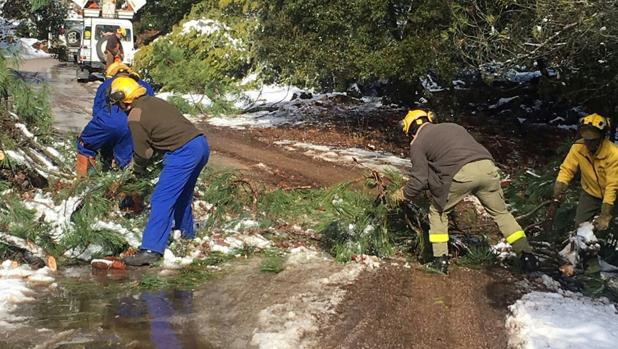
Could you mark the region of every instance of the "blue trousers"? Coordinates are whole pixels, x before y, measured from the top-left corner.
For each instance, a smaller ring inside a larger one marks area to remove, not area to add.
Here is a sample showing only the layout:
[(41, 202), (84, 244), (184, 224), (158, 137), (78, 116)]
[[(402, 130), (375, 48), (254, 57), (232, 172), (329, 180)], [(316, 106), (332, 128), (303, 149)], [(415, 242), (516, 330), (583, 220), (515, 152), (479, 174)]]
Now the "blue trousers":
[(151, 199), (151, 213), (144, 232), (141, 249), (151, 250), (162, 254), (166, 248), (169, 236), (173, 228), (179, 229), (185, 238), (193, 238), (195, 234), (193, 225), (192, 206), (192, 199), (196, 183), (201, 171), (208, 161), (210, 150), (205, 135), (200, 135), (174, 151), (166, 153), (163, 160), (163, 168)]
[(131, 162), (133, 153), (133, 146), (131, 134), (128, 127), (126, 114), (113, 113), (105, 117), (95, 117), (86, 125), (79, 138), (77, 144), (78, 153), (90, 157), (95, 158), (99, 150), (103, 153), (111, 151), (115, 160), (120, 167), (124, 168)]

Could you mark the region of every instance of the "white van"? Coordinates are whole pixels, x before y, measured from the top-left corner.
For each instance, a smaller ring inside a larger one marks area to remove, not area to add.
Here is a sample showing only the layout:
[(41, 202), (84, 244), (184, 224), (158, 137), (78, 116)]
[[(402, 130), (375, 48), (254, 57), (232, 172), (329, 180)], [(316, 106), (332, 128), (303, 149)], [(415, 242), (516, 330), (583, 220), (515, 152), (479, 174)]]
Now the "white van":
[(87, 79), (93, 72), (103, 72), (105, 65), (105, 50), (108, 37), (116, 33), (117, 29), (121, 27), (126, 30), (126, 36), (122, 39), (122, 43), (124, 54), (123, 63), (131, 65), (135, 54), (133, 26), (131, 21), (126, 19), (87, 17), (83, 20), (83, 28), (81, 40), (81, 44), (78, 57), (78, 79)]

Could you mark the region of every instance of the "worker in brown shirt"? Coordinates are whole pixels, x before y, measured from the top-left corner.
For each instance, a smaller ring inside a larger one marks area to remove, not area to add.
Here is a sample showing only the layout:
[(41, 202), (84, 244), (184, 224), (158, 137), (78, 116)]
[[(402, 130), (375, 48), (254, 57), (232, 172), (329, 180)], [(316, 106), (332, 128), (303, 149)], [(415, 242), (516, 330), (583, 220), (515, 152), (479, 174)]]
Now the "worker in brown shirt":
[(524, 231), (508, 211), (501, 188), (498, 170), (489, 151), (475, 140), (462, 126), (452, 123), (434, 123), (433, 113), (423, 110), (410, 110), (402, 122), (402, 128), (405, 134), (411, 136), (410, 151), (412, 166), (411, 175), (401, 195), (410, 202), (426, 192), (430, 198), (429, 217), (430, 223), (429, 240), (432, 244), (434, 260), (426, 266), (433, 270), (446, 273), (448, 264), (448, 214), (467, 194), (473, 194), (478, 198), (490, 216), (494, 219), (507, 242), (513, 246), (513, 250), (521, 254), (524, 269), (536, 269), (537, 259), (530, 253), (531, 249)]
[(117, 60), (122, 62), (124, 55), (122, 43), (122, 38), (126, 37), (126, 29), (122, 27), (119, 27), (114, 34), (109, 34), (107, 39), (105, 51), (106, 65), (106, 69), (113, 63)]
[(140, 251), (134, 256), (126, 257), (125, 264), (135, 266), (149, 265), (160, 259), (164, 252), (172, 229), (180, 229), (184, 238), (193, 238), (195, 234), (192, 213), (192, 198), (197, 179), (208, 160), (210, 151), (206, 137), (175, 107), (166, 101), (159, 98), (145, 95), (147, 90), (130, 77), (118, 77), (112, 83), (109, 100), (128, 111), (128, 123), (134, 146), (133, 172), (138, 176), (143, 173), (148, 162), (155, 152), (164, 152), (163, 168), (151, 199), (151, 213), (144, 231)]

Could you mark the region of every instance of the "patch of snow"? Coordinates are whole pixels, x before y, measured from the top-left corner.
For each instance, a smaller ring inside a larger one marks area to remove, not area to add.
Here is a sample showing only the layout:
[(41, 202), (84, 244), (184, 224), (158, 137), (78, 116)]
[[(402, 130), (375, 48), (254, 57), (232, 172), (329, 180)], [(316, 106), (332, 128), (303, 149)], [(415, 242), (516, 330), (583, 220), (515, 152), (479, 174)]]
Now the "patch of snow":
[(503, 261), (512, 258), (516, 257), (516, 255), (513, 251), (511, 245), (504, 240), (506, 239), (502, 239), (495, 245), (491, 246), (491, 249), (493, 253), (497, 255), (498, 260)]
[(251, 344), (263, 348), (291, 349), (312, 347), (309, 337), (318, 331), (318, 319), (327, 314), (335, 314), (335, 309), (346, 294), (344, 287), (353, 283), (357, 278), (363, 268), (360, 264), (350, 263), (340, 271), (322, 279), (312, 282), (308, 287), (310, 291), (297, 295), (292, 296), (280, 303), (268, 307), (260, 311), (258, 315), (258, 326), (252, 338)]
[(31, 133), (28, 129), (25, 124), (19, 123), (15, 123), (14, 126), (20, 129), (25, 136), (29, 138), (34, 138), (34, 134)]
[(503, 98), (499, 98), (497, 102), (494, 104), (489, 106), (488, 109), (493, 110), (491, 109), (496, 109), (514, 100), (519, 98), (519, 96), (515, 96), (513, 97)]
[(9, 157), (8, 158), (14, 161), (19, 164), (27, 164), (27, 162), (25, 156), (21, 150), (16, 151), (12, 150), (5, 150), (5, 154)]
[(56, 157), (61, 158), (62, 158), (62, 156), (60, 152), (56, 149), (53, 147), (49, 146), (45, 148), (49, 153)]
[(321, 145), (317, 145), (309, 143), (282, 140), (273, 142), (278, 145), (283, 146), (290, 150), (304, 150), (305, 155), (331, 162), (345, 162), (356, 165), (360, 164), (371, 169), (381, 171), (392, 170), (407, 171), (412, 167), (409, 159), (402, 158), (390, 153), (381, 151), (370, 151), (358, 148), (337, 148)]
[(435, 81), (434, 80), (430, 74), (428, 74), (423, 77), (418, 78), (420, 81), (422, 86), (427, 90), (431, 92), (440, 92), (445, 90), (445, 88), (441, 86)]
[(72, 229), (73, 225), (71, 221), (71, 216), (81, 202), (80, 197), (71, 197), (63, 201), (56, 205), (49, 193), (44, 194), (40, 191), (37, 191), (33, 199), (31, 200), (24, 201), (24, 206), (27, 208), (35, 211), (35, 221), (43, 217), (44, 221), (50, 224), (52, 228), (50, 234), (53, 240), (57, 243), (63, 238), (66, 232)]
[(193, 32), (208, 36), (221, 32), (223, 33), (222, 37), (223, 37), (228, 41), (236, 48), (241, 47), (241, 41), (235, 38), (230, 35), (231, 30), (228, 26), (223, 23), (211, 19), (201, 18), (203, 19), (192, 20), (188, 21), (183, 24), (182, 29), (181, 35), (187, 35)]
[(13, 47), (9, 47), (10, 52), (15, 52), (19, 55), (21, 59), (44, 58), (51, 57), (51, 55), (41, 50), (36, 49), (32, 46), (40, 41), (35, 38), (19, 38), (19, 40)]
[(115, 232), (119, 234), (124, 237), (127, 242), (131, 247), (138, 248), (141, 243), (141, 236), (131, 231), (119, 224), (114, 222), (108, 222), (98, 221), (91, 225), (91, 228), (95, 230), (110, 230)]
[(562, 125), (562, 124), (557, 126), (558, 128), (566, 130), (577, 130), (578, 128), (578, 126), (576, 125)]
[(542, 348), (565, 349), (594, 348), (599, 349), (614, 349), (618, 340), (618, 313), (616, 306), (605, 300), (594, 300), (572, 292), (552, 293), (535, 291), (527, 294), (510, 307), (511, 314), (507, 317), (506, 326), (509, 336), (509, 347), (532, 349)]
[(244, 98), (236, 102), (236, 108), (245, 109), (255, 105), (261, 105), (274, 104), (286, 101), (290, 101), (295, 94), (300, 94), (303, 90), (294, 86), (264, 85), (259, 89), (248, 90), (243, 92)]
[(453, 79), (452, 84), (455, 89), (466, 89), (466, 85), (465, 81), (461, 80), (454, 80)]
[[(195, 256), (191, 255), (183, 257), (176, 257), (170, 249), (166, 249), (164, 253), (163, 260), (163, 267), (166, 269), (179, 269), (192, 263), (195, 257)], [(196, 252), (199, 254), (199, 251)]]
[(63, 254), (69, 258), (73, 258), (85, 261), (91, 261), (94, 256), (103, 254), (107, 253), (102, 246), (94, 244), (89, 244), (85, 249), (81, 248), (75, 248), (67, 251)]
[(212, 106), (212, 102), (207, 96), (199, 94), (180, 94), (173, 92), (160, 92), (156, 93), (156, 97), (166, 100), (169, 100), (170, 97), (180, 97), (182, 98), (191, 105), (200, 105), (206, 108)]
[(263, 128), (274, 127), (287, 124), (301, 124), (302, 122), (296, 117), (291, 117), (286, 114), (263, 112), (257, 112), (255, 113), (249, 113), (240, 115), (233, 117), (215, 117), (207, 119), (207, 123), (213, 125), (213, 126), (228, 127), (236, 129), (244, 129), (248, 127), (254, 127)]
[(594, 233), (594, 225), (590, 222), (582, 222), (578, 228), (575, 234), (571, 234), (566, 246), (558, 254), (567, 262), (574, 266), (578, 265), (580, 258), (580, 251), (597, 251), (600, 249), (600, 245)]
[(506, 78), (510, 81), (519, 83), (523, 83), (531, 81), (540, 78), (543, 74), (539, 71), (525, 72), (520, 72), (512, 70), (511, 70), (506, 73)]
[(33, 270), (27, 265), (21, 265), (10, 260), (2, 261), (0, 269), (0, 327), (14, 326), (16, 322), (19, 322), (25, 319), (16, 317), (10, 314), (22, 303), (35, 301), (36, 291), (29, 286), (39, 286), (37, 287), (52, 285), (54, 278), (50, 275), (51, 271), (47, 267), (37, 270)]
[(210, 35), (217, 32), (221, 30), (229, 30), (229, 28), (223, 24), (219, 22), (209, 19), (200, 19), (196, 20), (191, 20), (183, 24), (182, 34), (189, 34), (193, 30), (194, 30), (201, 34)]

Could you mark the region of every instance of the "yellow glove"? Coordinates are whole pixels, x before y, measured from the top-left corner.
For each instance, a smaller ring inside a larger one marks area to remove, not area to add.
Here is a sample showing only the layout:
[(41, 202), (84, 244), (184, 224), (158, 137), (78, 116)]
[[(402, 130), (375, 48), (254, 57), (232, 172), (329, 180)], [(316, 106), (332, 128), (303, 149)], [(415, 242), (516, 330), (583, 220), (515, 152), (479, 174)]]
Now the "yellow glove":
[(391, 201), (395, 203), (400, 203), (404, 201), (405, 200), (405, 196), (403, 187), (397, 190), (390, 195), (390, 201)]
[(608, 229), (609, 223), (610, 223), (612, 219), (613, 205), (603, 203), (601, 209), (601, 213), (597, 219), (595, 219), (594, 224), (595, 229), (599, 231), (604, 231)]

